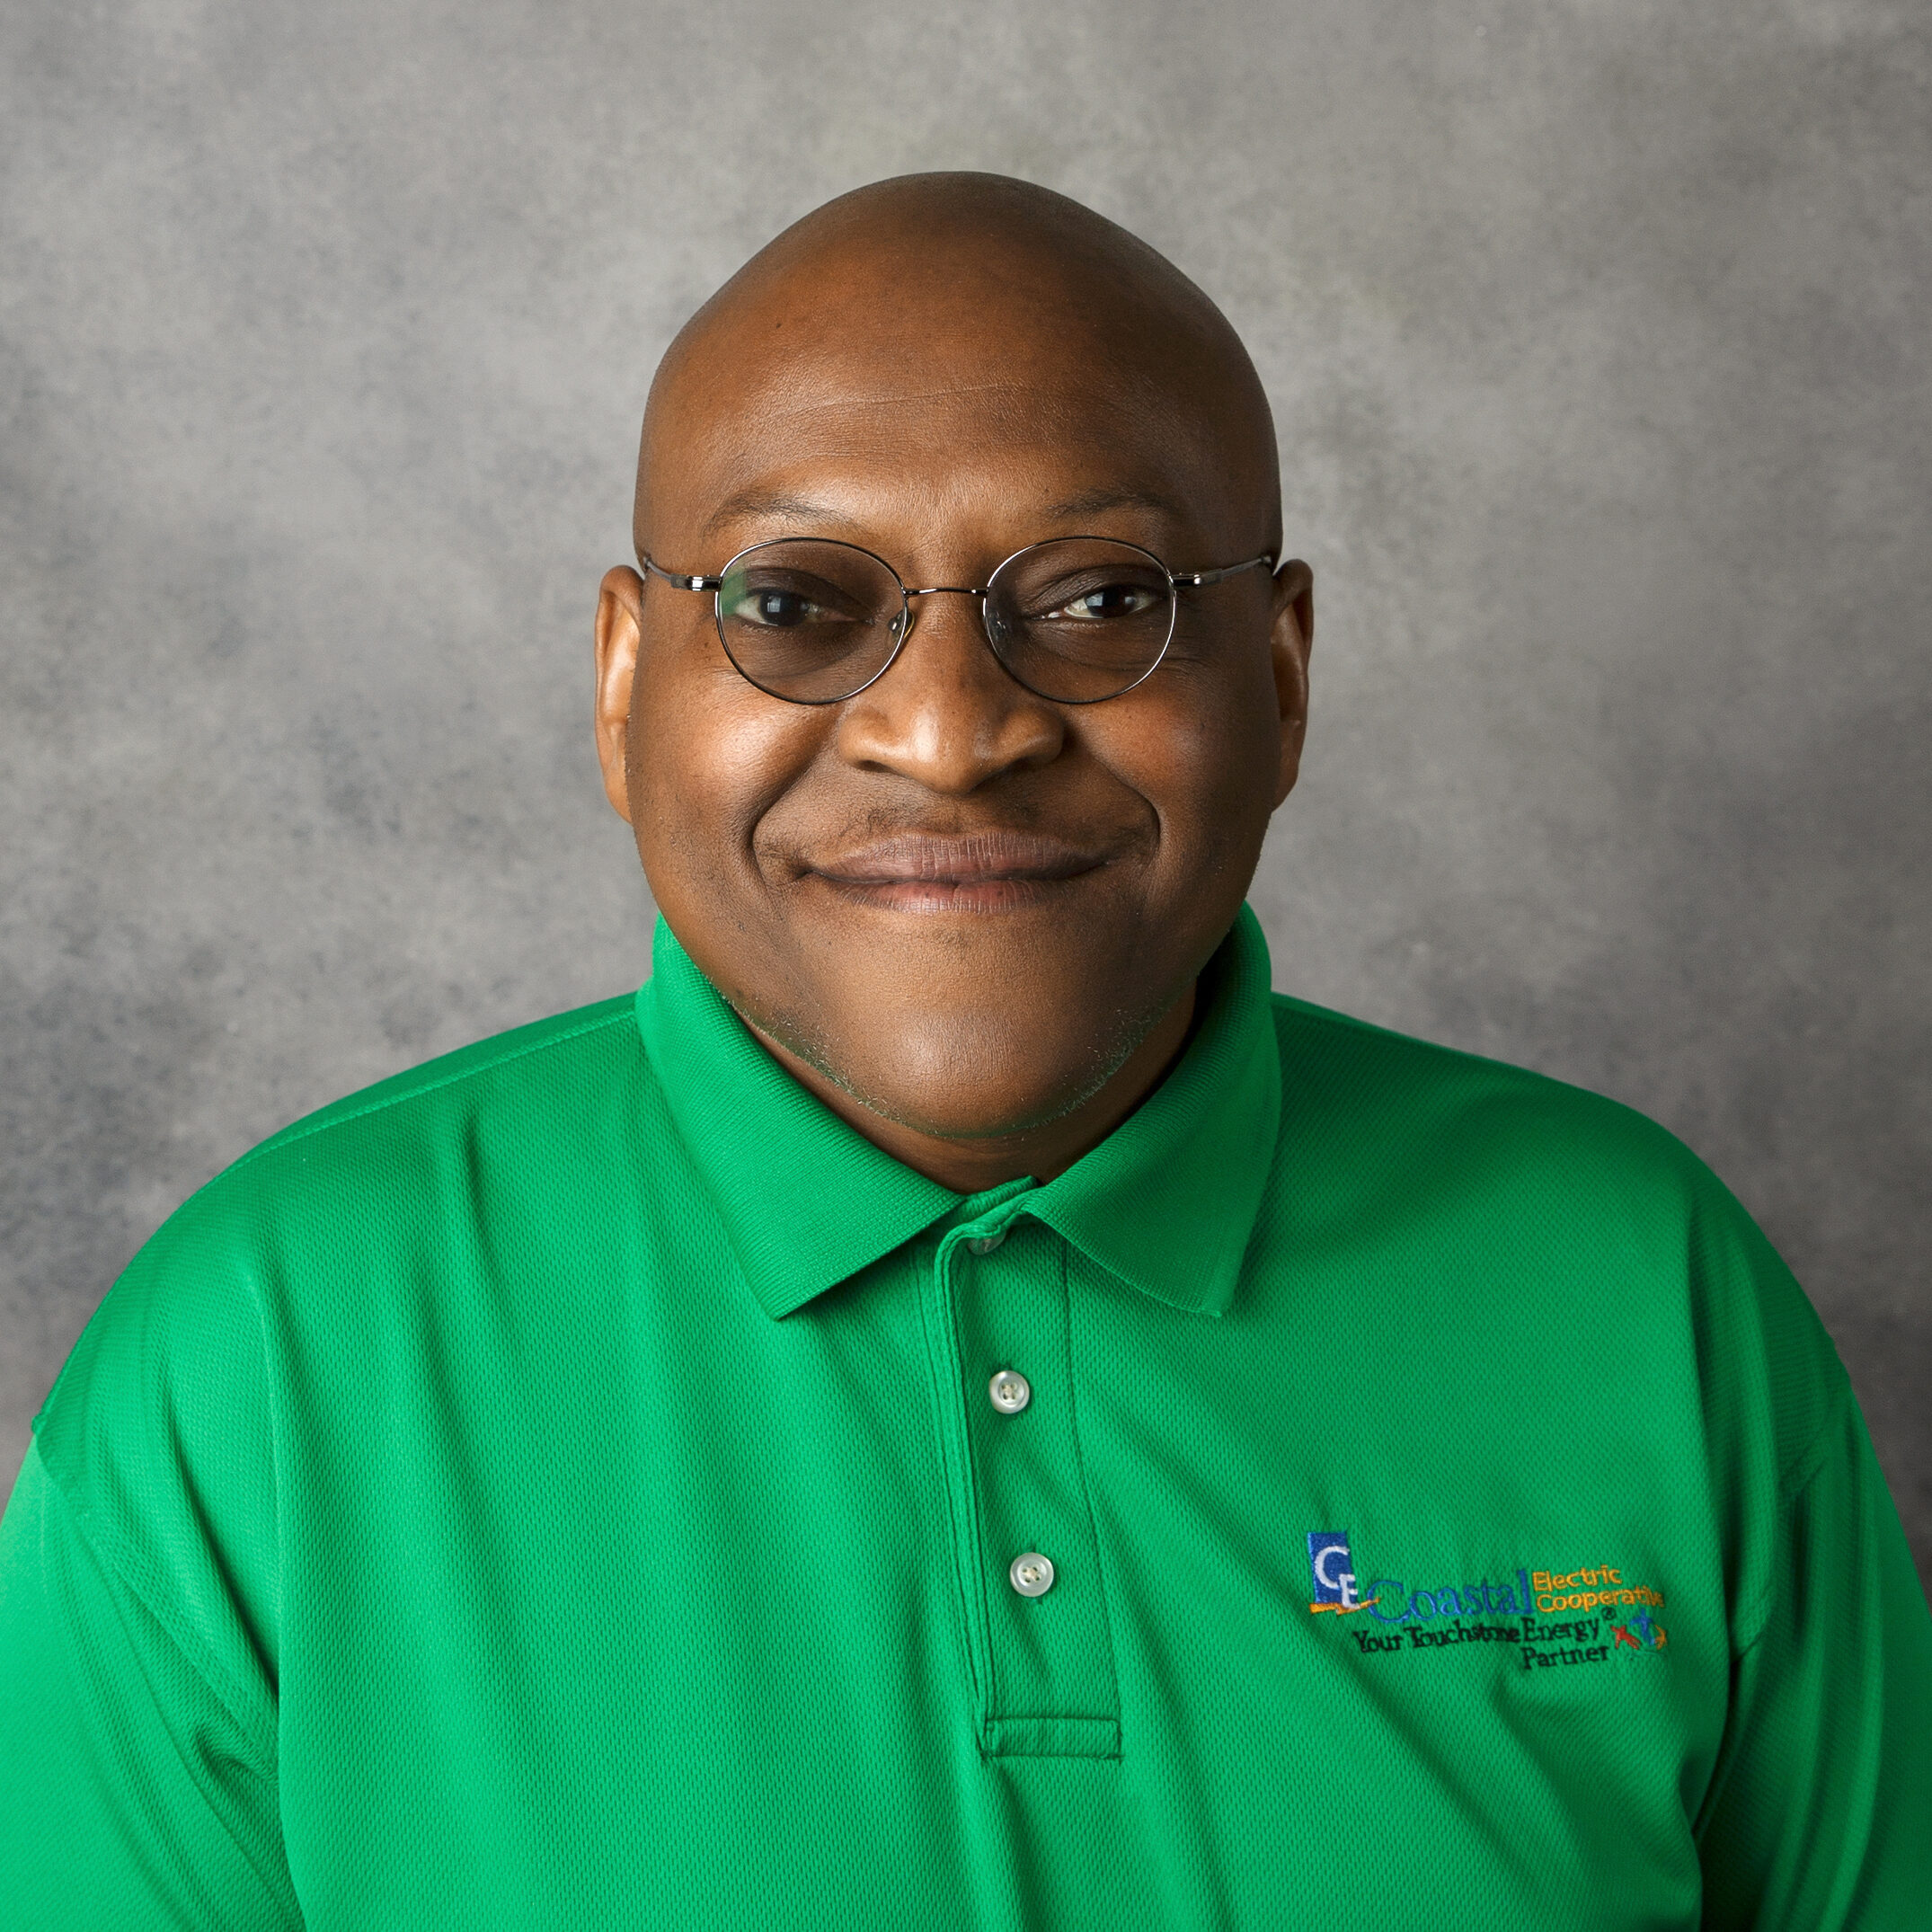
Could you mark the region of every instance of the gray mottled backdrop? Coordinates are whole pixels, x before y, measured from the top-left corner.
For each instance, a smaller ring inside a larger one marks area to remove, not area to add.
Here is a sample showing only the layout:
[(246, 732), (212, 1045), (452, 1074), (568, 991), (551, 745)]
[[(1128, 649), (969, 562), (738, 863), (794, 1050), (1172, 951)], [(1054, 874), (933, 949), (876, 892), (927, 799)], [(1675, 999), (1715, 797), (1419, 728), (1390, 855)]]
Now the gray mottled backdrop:
[(1290, 537), (1317, 572), (1316, 706), (1305, 784), (1280, 820), (1256, 892), (1286, 988), (1617, 1094), (1682, 1133), (1733, 1184), (1806, 1280), (1850, 1365), (1923, 1563), (1932, 1558), (1932, 898), (1928, 890), (1932, 580), (1932, 13), (1912, 0), (1503, 0), (1463, 7), (1416, 0), (847, 2), (837, 7), (600, 0), (13, 0), (0, 13), (0, 669), (4, 781), (0, 909), (0, 1483), (58, 1360), (120, 1265), (177, 1200), (272, 1128), (346, 1090), (486, 1032), (633, 985), (647, 970), (648, 902), (592, 767), (587, 636), (598, 572), (625, 555), (634, 418), (668, 333), (744, 254), (818, 200), (879, 174), (959, 164), (1016, 172), (1080, 196), (1165, 248), (1221, 301), (1254, 349), (1281, 422)]

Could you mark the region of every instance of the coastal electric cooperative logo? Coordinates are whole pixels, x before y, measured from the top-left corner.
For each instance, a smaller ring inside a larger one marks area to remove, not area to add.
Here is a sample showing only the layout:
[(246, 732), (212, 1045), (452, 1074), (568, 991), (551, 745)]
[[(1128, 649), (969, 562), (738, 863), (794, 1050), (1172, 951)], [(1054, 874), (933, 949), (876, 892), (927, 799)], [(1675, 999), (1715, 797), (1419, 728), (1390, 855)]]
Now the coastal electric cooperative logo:
[(1360, 1587), (1347, 1531), (1322, 1530), (1307, 1535), (1312, 1584), (1311, 1614), (1349, 1620), (1348, 1632), (1364, 1654), (1431, 1650), (1468, 1644), (1500, 1644), (1518, 1649), (1524, 1671), (1608, 1662), (1613, 1654), (1656, 1653), (1669, 1644), (1665, 1627), (1652, 1613), (1665, 1605), (1662, 1591), (1627, 1580), (1620, 1568), (1606, 1565), (1564, 1571), (1517, 1569), (1509, 1582), (1481, 1581), (1413, 1590), (1396, 1577), (1378, 1577)]

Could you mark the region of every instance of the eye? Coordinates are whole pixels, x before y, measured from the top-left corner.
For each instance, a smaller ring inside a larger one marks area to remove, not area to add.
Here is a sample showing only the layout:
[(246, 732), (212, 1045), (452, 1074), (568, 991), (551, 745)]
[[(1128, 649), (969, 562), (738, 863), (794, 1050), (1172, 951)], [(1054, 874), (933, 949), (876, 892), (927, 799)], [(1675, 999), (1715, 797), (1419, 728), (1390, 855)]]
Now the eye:
[(899, 603), (896, 580), (881, 578), (882, 568), (855, 553), (856, 563), (833, 556), (828, 568), (803, 567), (783, 557), (759, 559), (753, 565), (727, 572), (720, 589), (721, 612), (727, 624), (749, 629), (826, 635), (839, 628), (872, 624)]
[(1157, 593), (1147, 586), (1128, 582), (1114, 582), (1090, 589), (1049, 614), (1052, 619), (1088, 622), (1143, 616), (1162, 601)]
[(826, 621), (830, 614), (816, 601), (796, 590), (766, 587), (747, 586), (728, 606), (726, 615), (734, 620), (769, 628), (793, 628), (806, 624)]

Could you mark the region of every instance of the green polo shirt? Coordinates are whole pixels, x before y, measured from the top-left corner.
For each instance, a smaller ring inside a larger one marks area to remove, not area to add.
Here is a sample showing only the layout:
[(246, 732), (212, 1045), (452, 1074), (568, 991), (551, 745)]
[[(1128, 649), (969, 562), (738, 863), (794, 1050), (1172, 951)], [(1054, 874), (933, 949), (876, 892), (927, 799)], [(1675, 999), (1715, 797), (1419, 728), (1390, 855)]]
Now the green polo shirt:
[(1271, 996), (1265, 943), (1245, 913), (1206, 975), (1196, 1035), (1169, 1077), (1123, 1126), (1061, 1177), (962, 1198), (897, 1164), (824, 1110), (765, 1055), (663, 928), (644, 990), (470, 1049), (348, 1100), (275, 1137), (192, 1199), (145, 1248), (90, 1325), (42, 1414), (0, 1545), (0, 1921), (9, 1928), (1366, 1928), (1442, 1923), (1559, 1928), (1923, 1927), (1932, 1892), (1932, 1625), (1841, 1368), (1799, 1289), (1723, 1187), (1662, 1130), (1605, 1100)]

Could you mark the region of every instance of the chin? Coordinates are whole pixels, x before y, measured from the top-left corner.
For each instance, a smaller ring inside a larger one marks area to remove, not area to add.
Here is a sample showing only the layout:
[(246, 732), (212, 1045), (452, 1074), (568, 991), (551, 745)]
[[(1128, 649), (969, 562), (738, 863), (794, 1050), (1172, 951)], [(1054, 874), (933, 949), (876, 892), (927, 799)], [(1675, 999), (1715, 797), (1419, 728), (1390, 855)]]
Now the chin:
[[(808, 1057), (837, 1084), (872, 1111), (910, 1129), (951, 1139), (992, 1139), (1024, 1132), (1070, 1113), (1098, 1092), (1130, 1056), (1152, 1023), (1078, 1045), (1056, 1030), (1015, 1028), (1008, 1015), (953, 1011), (882, 1016), (845, 1051), (834, 1041), (820, 1039)], [(877, 1050), (888, 1040), (894, 1043), (889, 1055)]]

